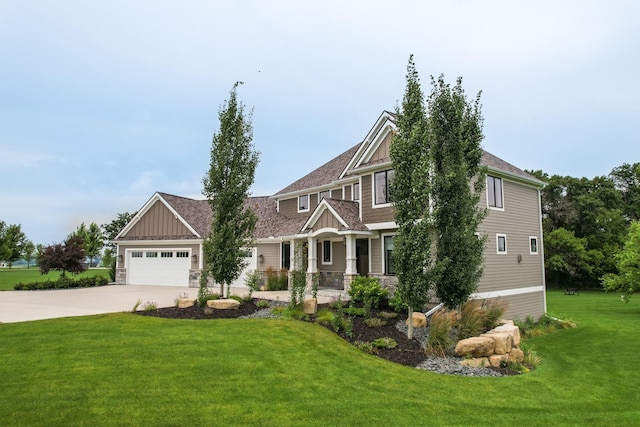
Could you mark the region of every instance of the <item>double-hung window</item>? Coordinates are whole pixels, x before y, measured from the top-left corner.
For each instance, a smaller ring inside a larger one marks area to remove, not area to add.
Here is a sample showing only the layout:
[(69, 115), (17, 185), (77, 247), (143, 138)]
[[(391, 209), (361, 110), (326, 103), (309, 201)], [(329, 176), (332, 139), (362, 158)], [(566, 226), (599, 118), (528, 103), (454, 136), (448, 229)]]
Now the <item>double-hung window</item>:
[(359, 201), (360, 199), (360, 184), (358, 183), (354, 183), (352, 187), (352, 200), (355, 201)]
[(387, 204), (391, 203), (390, 192), (390, 186), (393, 179), (394, 173), (394, 169), (374, 173), (374, 205), (380, 205)]
[(383, 244), (384, 268), (385, 275), (395, 275), (394, 261), (393, 254), (393, 250), (394, 244), (393, 246), (394, 235), (388, 235), (383, 237)]
[(502, 179), (500, 178), (489, 175), (487, 175), (487, 203), (490, 208), (502, 209), (504, 208), (503, 199), (503, 186)]
[(309, 196), (307, 195), (302, 195), (298, 197), (298, 212), (304, 212), (309, 211)]

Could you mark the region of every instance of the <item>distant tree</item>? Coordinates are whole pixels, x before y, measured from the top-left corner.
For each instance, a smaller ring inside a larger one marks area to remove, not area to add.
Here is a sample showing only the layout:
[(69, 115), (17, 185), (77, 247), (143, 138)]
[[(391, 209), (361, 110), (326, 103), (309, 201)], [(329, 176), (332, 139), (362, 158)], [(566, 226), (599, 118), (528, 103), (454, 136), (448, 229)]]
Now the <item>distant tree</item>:
[(479, 207), (480, 196), (485, 184), (484, 169), (481, 164), (483, 135), (482, 130), (483, 119), (481, 113), (480, 92), (473, 102), (468, 101), (462, 86), (462, 78), (457, 79), (456, 85), (452, 87), (440, 76), (437, 80), (432, 77), (432, 91), (428, 101), (429, 138), (433, 154), (433, 186), (432, 197), (434, 226), (437, 231), (437, 261), (442, 271), (436, 287), (436, 294), (445, 305), (452, 308), (459, 308), (477, 288), (481, 276), (484, 257), (484, 238), (476, 235), (479, 226), (486, 214), (486, 210)]
[(101, 251), (103, 247), (104, 237), (103, 233), (100, 227), (94, 222), (92, 222), (87, 230), (84, 249), (86, 254), (90, 259), (90, 265), (94, 265), (94, 259), (99, 256)]
[(84, 242), (80, 236), (76, 235), (71, 235), (61, 244), (56, 244), (43, 248), (37, 259), (40, 270), (42, 274), (46, 274), (50, 271), (61, 271), (61, 277), (65, 277), (65, 273), (69, 272), (73, 274), (77, 274), (85, 270), (84, 261), (86, 256), (83, 248)]
[(138, 213), (136, 212), (131, 213), (125, 212), (123, 213), (118, 213), (116, 219), (112, 220), (112, 222), (101, 226), (103, 231), (104, 245), (110, 250), (112, 255), (114, 255), (113, 251), (116, 245), (112, 242), (120, 232), (135, 216)]
[(224, 284), (229, 288), (232, 281), (238, 278), (245, 265), (244, 260), (246, 248), (253, 244), (252, 237), (257, 218), (252, 209), (244, 204), (249, 194), (249, 189), (253, 182), (259, 156), (252, 143), (252, 131), (251, 114), (245, 115), (243, 103), (237, 101), (237, 87), (242, 82), (236, 82), (230, 94), (230, 98), (219, 111), (220, 129), (213, 136), (211, 151), (209, 172), (203, 179), (203, 193), (209, 201), (213, 214), (210, 232), (204, 243), (205, 270), (202, 275), (201, 288), (206, 287), (208, 274), (221, 286), (221, 295), (224, 295)]
[(592, 256), (586, 248), (587, 242), (586, 238), (580, 238), (576, 237), (574, 232), (563, 228), (559, 228), (544, 234), (546, 278), (548, 282), (558, 287), (562, 285), (576, 284), (580, 283), (581, 278), (590, 276), (592, 272), (592, 268), (590, 260)]
[(602, 281), (606, 290), (611, 291), (617, 291), (621, 293), (623, 301), (628, 302), (631, 295), (635, 292), (640, 291), (640, 222), (634, 221), (631, 225), (624, 245), (624, 249), (616, 256), (616, 261), (618, 272), (605, 275)]
[(25, 261), (27, 261), (27, 267), (29, 270), (31, 261), (34, 260), (34, 256), (36, 252), (36, 247), (33, 243), (33, 242), (27, 239), (24, 244), (23, 247), (22, 252), (22, 256)]
[(614, 168), (609, 176), (614, 182), (617, 190), (621, 192), (622, 198), (625, 206), (624, 211), (625, 215), (629, 221), (636, 221), (640, 220), (640, 163), (635, 163), (631, 165), (626, 163), (621, 166)]
[[(420, 310), (429, 299), (428, 292), (433, 287), (437, 277), (437, 272), (434, 268), (435, 256), (432, 252), (432, 241), (433, 237), (432, 220), (429, 205), (431, 189), (431, 142), (427, 136), (427, 122), (423, 95), (413, 57), (410, 56), (407, 68), (406, 87), (401, 107), (396, 108), (397, 131), (393, 136), (390, 152), (394, 173), (391, 185), (391, 197), (394, 204), (395, 215), (398, 231), (393, 240), (393, 265), (398, 281), (397, 293), (403, 302), (407, 304), (410, 319), (414, 309)], [(413, 324), (409, 321), (408, 336), (411, 340), (413, 334)]]
[(11, 269), (14, 262), (21, 259), (24, 245), (27, 240), (26, 236), (22, 231), (20, 225), (13, 224), (7, 225), (4, 221), (0, 221), (0, 260), (6, 261)]

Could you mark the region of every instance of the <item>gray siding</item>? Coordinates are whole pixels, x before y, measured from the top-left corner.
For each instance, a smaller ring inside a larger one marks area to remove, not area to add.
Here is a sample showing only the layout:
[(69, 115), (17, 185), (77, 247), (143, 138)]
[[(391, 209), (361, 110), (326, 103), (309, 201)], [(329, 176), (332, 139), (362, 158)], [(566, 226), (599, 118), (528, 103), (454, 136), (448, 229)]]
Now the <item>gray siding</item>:
[(323, 250), (323, 239), (319, 238), (317, 245), (317, 266), (319, 271), (344, 272), (346, 268), (346, 248), (342, 241), (333, 241), (331, 246), (332, 254), (332, 264), (322, 264)]
[(328, 210), (325, 210), (320, 216), (316, 222), (312, 229), (314, 232), (320, 230), (324, 228), (330, 228), (337, 229), (342, 226), (336, 217)]
[(502, 297), (499, 299), (507, 303), (507, 309), (502, 318), (525, 320), (528, 316), (532, 316), (536, 320), (537, 320), (544, 315), (544, 292), (534, 292), (536, 293), (531, 293), (516, 295)]
[(261, 264), (258, 260), (257, 268), (258, 270), (263, 271), (270, 267), (274, 269), (279, 269), (281, 264), (280, 261), (280, 243), (258, 244), (257, 247), (257, 253), (258, 259), (261, 254), (263, 257), (263, 261)]

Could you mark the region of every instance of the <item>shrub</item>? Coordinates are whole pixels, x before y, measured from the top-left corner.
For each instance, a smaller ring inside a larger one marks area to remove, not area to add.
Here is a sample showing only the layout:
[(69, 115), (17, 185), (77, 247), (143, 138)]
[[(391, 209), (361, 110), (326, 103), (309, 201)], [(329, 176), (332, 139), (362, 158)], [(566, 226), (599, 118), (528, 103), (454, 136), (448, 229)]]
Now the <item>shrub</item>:
[(246, 300), (242, 297), (237, 295), (231, 295), (227, 298), (232, 299), (242, 304)]
[(316, 321), (322, 323), (326, 324), (330, 324), (335, 316), (334, 312), (333, 312), (327, 308), (320, 308), (315, 315), (315, 317)]
[(576, 324), (568, 320), (558, 319), (546, 315), (541, 317), (537, 322), (529, 315), (524, 322), (518, 320), (514, 321), (514, 324), (519, 327), (523, 338), (528, 338), (545, 335), (559, 329), (576, 328)]
[(368, 310), (375, 309), (387, 304), (388, 300), (388, 291), (380, 286), (378, 279), (360, 276), (357, 276), (350, 285), (349, 294), (353, 302), (361, 302)]
[(258, 272), (255, 270), (253, 270), (249, 273), (248, 273), (245, 279), (245, 284), (249, 289), (249, 296), (251, 297), (252, 293), (260, 290), (259, 276)]
[(389, 300), (389, 306), (396, 312), (405, 312), (409, 309), (407, 305), (402, 299), (398, 292), (396, 292)]
[(398, 344), (397, 343), (393, 338), (387, 337), (381, 337), (383, 338), (378, 338), (371, 342), (372, 345), (377, 348), (384, 349), (392, 349), (396, 348)]
[(379, 313), (379, 317), (389, 320), (389, 319), (393, 319), (398, 317), (398, 313), (394, 312), (388, 312), (384, 311)]
[(304, 301), (304, 297), (306, 285), (306, 272), (298, 270), (293, 270), (291, 273), (291, 284), (290, 307), (297, 307), (302, 305)]
[(344, 313), (351, 316), (364, 317), (366, 314), (366, 308), (362, 308), (352, 307), (351, 306), (343, 309)]
[(429, 333), (427, 343), (427, 352), (428, 352), (437, 356), (445, 356), (446, 350), (451, 343), (450, 333), (453, 323), (450, 315), (445, 310), (441, 310), (436, 312), (432, 315), (429, 327)]
[(380, 318), (369, 318), (364, 320), (364, 322), (367, 326), (372, 327), (381, 327), (386, 325), (387, 323), (386, 321)]
[(266, 290), (270, 291), (287, 290), (288, 288), (288, 269), (282, 269), (278, 271), (273, 268), (274, 267), (268, 266), (265, 272), (266, 278)]
[(524, 354), (524, 361), (523, 363), (533, 370), (542, 362), (542, 357), (541, 357), (525, 343), (522, 341), (520, 346)]
[(270, 305), (268, 301), (266, 300), (257, 300), (255, 304), (257, 308), (261, 308), (260, 309), (264, 308), (268, 308)]
[(278, 290), (287, 290), (288, 288), (288, 279), (289, 277), (287, 268), (281, 268), (278, 274), (277, 285)]
[(19, 283), (14, 286), (14, 290), (34, 290), (57, 289), (83, 288), (90, 287), (95, 287), (108, 285), (109, 282), (107, 278), (98, 276), (80, 278), (75, 280), (69, 277), (65, 276), (55, 281), (49, 280), (39, 282)]
[(148, 301), (142, 306), (142, 310), (146, 312), (153, 311), (157, 310), (157, 303), (149, 301)]
[(359, 341), (355, 341), (354, 344), (355, 347), (370, 354), (378, 354), (379, 352), (378, 348), (375, 347), (372, 343), (368, 342)]

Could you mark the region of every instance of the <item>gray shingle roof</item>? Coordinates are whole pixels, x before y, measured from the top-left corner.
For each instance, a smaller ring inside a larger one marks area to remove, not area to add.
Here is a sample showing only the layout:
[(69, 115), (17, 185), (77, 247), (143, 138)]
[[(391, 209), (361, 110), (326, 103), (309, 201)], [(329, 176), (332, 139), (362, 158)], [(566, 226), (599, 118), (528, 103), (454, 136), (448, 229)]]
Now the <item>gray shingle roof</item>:
[(343, 230), (369, 231), (368, 227), (359, 219), (359, 206), (358, 202), (340, 200), (327, 198), (324, 199), (347, 224), (347, 229), (343, 226), (339, 229)]

